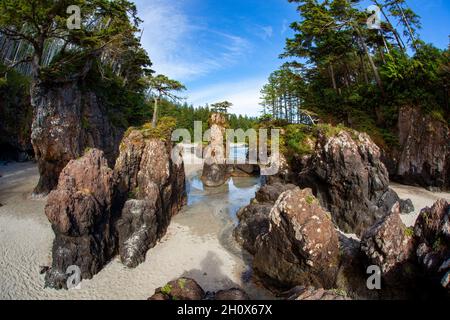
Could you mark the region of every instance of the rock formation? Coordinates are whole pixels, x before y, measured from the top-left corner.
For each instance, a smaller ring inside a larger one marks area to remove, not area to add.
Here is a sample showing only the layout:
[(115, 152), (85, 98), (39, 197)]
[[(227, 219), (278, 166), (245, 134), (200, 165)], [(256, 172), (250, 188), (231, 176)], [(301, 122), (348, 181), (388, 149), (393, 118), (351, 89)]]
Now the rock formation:
[(324, 207), (331, 212), (333, 219), (342, 231), (360, 235), (377, 221), (387, 215), (398, 196), (389, 187), (389, 176), (386, 168), (380, 160), (380, 150), (372, 141), (367, 134), (354, 132), (354, 134), (342, 131), (330, 137), (324, 134), (318, 136), (317, 143), (312, 155), (307, 158), (298, 175), (296, 183), (301, 187), (311, 188)]
[(163, 287), (156, 289), (155, 294), (148, 300), (182, 300), (187, 301), (192, 300), (194, 301), (203, 300), (205, 296), (205, 292), (195, 280), (188, 278), (182, 278), (175, 280), (168, 283)]
[(276, 183), (272, 185), (265, 185), (256, 193), (256, 197), (248, 206), (241, 208), (237, 214), (239, 220), (239, 224), (234, 231), (234, 235), (238, 243), (251, 254), (256, 254), (255, 244), (257, 237), (269, 232), (270, 218), (270, 213), (275, 203), (283, 192), (297, 187), (294, 185), (285, 185), (280, 183)]
[(61, 173), (57, 189), (50, 193), (45, 211), (55, 233), (55, 239), (53, 245), (53, 261), (51, 269), (46, 275), (46, 285), (57, 289), (66, 288), (68, 275), (67, 271), (70, 266), (77, 266), (81, 271), (81, 279), (90, 279), (107, 263), (114, 253), (115, 244), (114, 231), (111, 226), (112, 215), (111, 210), (113, 191), (113, 171), (109, 168), (103, 152), (94, 149), (89, 151), (80, 159), (70, 161)]
[(312, 285), (318, 287), (331, 288), (334, 284), (339, 262), (339, 255), (338, 236), (330, 216), (319, 204), (310, 189), (301, 190), (297, 188), (283, 192), (270, 212), (270, 222), (269, 231), (256, 239), (255, 247), (256, 251), (253, 265), (256, 272), (268, 283), (277, 287), (286, 288), (298, 285)]
[[(400, 219), (399, 210), (399, 205), (394, 206), (392, 213), (367, 231), (361, 241), (361, 249), (368, 260), (367, 264), (377, 265), (381, 269), (383, 281), (383, 288), (379, 293), (381, 298), (385, 299), (400, 298), (441, 298), (450, 296), (448, 279), (450, 274), (450, 225), (449, 221), (450, 213), (450, 205), (444, 200), (440, 200), (431, 208), (426, 208), (422, 210), (414, 228), (406, 228)], [(444, 288), (448, 289), (446, 294)]]
[(447, 124), (440, 120), (435, 119), (430, 115), (426, 115), (418, 107), (404, 107), (400, 109), (397, 128), (398, 146), (392, 150), (385, 161), (389, 170), (392, 179), (399, 181), (403, 183), (417, 185), (436, 190), (450, 190), (450, 130)]
[(221, 290), (215, 293), (214, 298), (214, 300), (227, 301), (241, 301), (250, 300), (250, 298), (247, 294), (247, 293), (242, 290), (238, 288), (234, 288), (226, 290)]
[(234, 177), (244, 177), (257, 176), (260, 174), (260, 170), (258, 165), (246, 164), (235, 164), (232, 168), (231, 176)]
[(340, 292), (345, 292), (348, 297), (357, 300), (366, 300), (368, 299), (373, 300), (380, 299), (380, 294), (379, 290), (370, 290), (367, 286), (367, 281), (369, 276), (367, 272), (368, 265), (370, 265), (367, 258), (361, 249), (361, 242), (357, 239), (351, 238), (341, 233), (339, 235), (340, 259), (340, 264), (335, 286)]
[(206, 293), (195, 280), (188, 278), (180, 278), (170, 282), (163, 287), (156, 289), (155, 294), (147, 300), (180, 300), (189, 301), (212, 300), (249, 300), (249, 297), (243, 290), (236, 288), (225, 290), (221, 290), (215, 293)]
[(316, 289), (313, 287), (296, 286), (288, 292), (284, 294), (288, 296), (287, 300), (298, 300), (302, 301), (315, 300), (313, 301), (321, 300), (325, 301), (336, 300), (350, 300), (346, 295), (342, 293), (335, 290)]
[(103, 150), (110, 166), (112, 166), (118, 154), (118, 147), (122, 133), (112, 126), (101, 103), (96, 95), (92, 92), (81, 91), (77, 82), (70, 82), (62, 84), (41, 84), (33, 87), (32, 104), (35, 109), (35, 116), (33, 121), (31, 138), (40, 173), (40, 181), (34, 192), (38, 194), (46, 194), (56, 187), (60, 173), (70, 160), (76, 159), (83, 155), (86, 148), (95, 148)]
[(361, 241), (361, 249), (369, 259), (370, 263), (380, 267), (382, 274), (387, 275), (392, 272), (396, 272), (395, 268), (397, 268), (405, 263), (413, 257), (413, 241), (412, 234), (406, 227), (401, 220), (400, 215), (400, 206), (397, 202), (392, 209), (392, 212), (365, 232)]
[(81, 269), (81, 279), (91, 279), (118, 251), (122, 261), (127, 267), (135, 267), (144, 260), (147, 253), (165, 233), (173, 215), (177, 213), (186, 202), (185, 178), (184, 167), (181, 157), (179, 162), (172, 161), (172, 144), (159, 137), (148, 136), (148, 130), (131, 130), (120, 146), (121, 151), (114, 170), (110, 169), (102, 151), (95, 149), (88, 151), (82, 158), (70, 161), (61, 173), (57, 189), (50, 193), (46, 209), (46, 214), (51, 223), (56, 236), (53, 247), (53, 262), (51, 270), (46, 274), (46, 285), (59, 289), (66, 287), (67, 267), (75, 266)]
[(227, 157), (226, 149), (224, 145), (225, 139), (225, 130), (227, 119), (226, 121), (225, 115), (217, 113), (212, 113), (210, 120), (210, 132), (209, 137), (210, 142), (204, 152), (205, 156), (204, 159), (205, 161), (201, 178), (205, 186), (210, 187), (217, 187), (226, 183), (231, 176), (233, 168), (226, 163)]
[(145, 260), (145, 256), (148, 250), (156, 245), (157, 241), (165, 234), (172, 217), (177, 213), (186, 202), (185, 175), (183, 162), (177, 163), (171, 160), (172, 152), (172, 144), (158, 138), (146, 137), (145, 131), (133, 130), (125, 137), (120, 148), (120, 154), (117, 160), (114, 171), (114, 178), (116, 186), (116, 202), (115, 207), (119, 208), (123, 207), (120, 218), (116, 224), (119, 238), (119, 251), (122, 262), (129, 267), (135, 267)]
[(426, 208), (422, 210), (416, 222), (414, 229), (414, 236), (416, 244), (416, 253), (418, 262), (426, 275), (432, 279), (435, 283), (439, 283), (450, 291), (450, 204), (443, 199), (438, 201), (430, 208)]

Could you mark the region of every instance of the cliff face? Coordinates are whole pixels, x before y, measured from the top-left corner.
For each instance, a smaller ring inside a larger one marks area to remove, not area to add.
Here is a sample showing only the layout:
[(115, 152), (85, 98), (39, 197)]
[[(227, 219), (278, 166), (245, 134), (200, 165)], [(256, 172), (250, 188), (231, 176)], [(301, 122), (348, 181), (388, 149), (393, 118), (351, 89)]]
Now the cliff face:
[(400, 109), (397, 130), (399, 146), (392, 151), (386, 162), (388, 168), (392, 179), (404, 183), (417, 185), (432, 189), (441, 190), (450, 190), (450, 131), (448, 125), (441, 121), (435, 119), (429, 115), (424, 115), (418, 108), (408, 107), (404, 107)]
[(26, 88), (15, 89), (7, 86), (0, 89), (0, 160), (26, 161), (33, 157), (33, 148), (30, 139), (30, 131), (33, 115), (33, 111), (30, 102), (29, 97), (26, 93)]
[(121, 131), (113, 127), (106, 115), (106, 111), (95, 94), (90, 91), (81, 91), (77, 82), (71, 82), (58, 85), (52, 85), (46, 86), (41, 84), (33, 87), (31, 93), (33, 105), (35, 109), (35, 116), (33, 121), (31, 138), (40, 174), (40, 181), (34, 192), (40, 194), (46, 194), (56, 187), (59, 175), (62, 170), (70, 160), (79, 158), (87, 148), (97, 148), (103, 151), (110, 166), (112, 166), (118, 154), (118, 147), (122, 135)]

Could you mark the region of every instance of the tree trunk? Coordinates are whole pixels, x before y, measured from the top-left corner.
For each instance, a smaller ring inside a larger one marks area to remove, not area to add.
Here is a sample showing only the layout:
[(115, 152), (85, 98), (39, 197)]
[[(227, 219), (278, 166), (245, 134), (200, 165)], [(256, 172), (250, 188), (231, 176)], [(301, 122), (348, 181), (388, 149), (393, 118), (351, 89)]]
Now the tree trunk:
[(383, 64), (386, 64), (386, 61), (385, 56), (383, 50), (381, 46), (378, 47), (378, 48), (381, 58), (383, 62)]
[(414, 48), (417, 50), (416, 40), (414, 34), (410, 25), (407, 19), (406, 18), (403, 8), (397, 3), (396, 4), (397, 8), (398, 8), (402, 15), (403, 20), (410, 34), (411, 40)]
[(367, 46), (359, 28), (355, 25), (354, 27), (357, 33), (365, 52), (367, 56), (374, 73), (375, 79), (383, 97), (385, 96), (385, 94), (382, 81), (378, 71), (377, 67), (374, 62)]
[(275, 120), (277, 118), (277, 114), (276, 107), (275, 99), (272, 98), (272, 115)]
[(380, 8), (381, 12), (388, 23), (392, 29), (392, 32), (394, 35), (398, 44), (398, 45), (403, 52), (405, 51), (405, 46), (399, 34), (390, 21), (389, 17), (388, 16), (384, 11), (382, 8), (382, 6), (376, 1), (375, 0), (375, 4)]
[(330, 76), (332, 80), (333, 89), (336, 91), (337, 91), (337, 85), (336, 83), (334, 70), (332, 62), (331, 64), (330, 62), (329, 67)]
[(364, 80), (367, 86), (369, 83), (366, 67), (365, 64), (363, 57), (363, 55), (360, 55), (360, 58), (362, 70), (364, 78)]
[(351, 72), (347, 62), (344, 62), (345, 70), (346, 70), (345, 74), (347, 87), (349, 87), (351, 85), (352, 81)]
[(155, 128), (156, 128), (158, 119), (158, 106), (159, 98), (154, 98), (154, 107), (152, 123), (152, 127)]
[(382, 38), (384, 46), (386, 50), (387, 54), (390, 54), (390, 50), (388, 44), (384, 35), (382, 31), (383, 30), (380, 30), (380, 34)]

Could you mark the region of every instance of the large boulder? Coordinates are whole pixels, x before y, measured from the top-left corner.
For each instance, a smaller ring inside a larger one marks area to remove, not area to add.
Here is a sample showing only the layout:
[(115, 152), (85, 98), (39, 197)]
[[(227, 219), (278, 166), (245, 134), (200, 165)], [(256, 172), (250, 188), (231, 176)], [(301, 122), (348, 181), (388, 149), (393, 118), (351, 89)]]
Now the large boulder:
[(278, 199), (280, 195), (286, 191), (291, 190), (296, 188), (296, 186), (292, 184), (273, 183), (275, 184), (266, 184), (260, 188), (260, 189), (256, 194), (255, 200), (256, 199), (258, 203), (269, 203), (274, 204)]
[(247, 251), (252, 254), (256, 253), (255, 245), (257, 237), (268, 232), (270, 224), (269, 219), (273, 204), (266, 204), (253, 203), (239, 210), (236, 217), (239, 219), (239, 223), (234, 232), (234, 236), (237, 242)]
[(430, 277), (435, 283), (439, 283), (450, 291), (450, 204), (446, 201), (442, 199), (434, 204), (431, 208), (426, 208), (422, 210), (416, 222), (414, 229), (414, 236), (416, 243), (416, 253), (418, 262), (428, 277)]
[(122, 262), (129, 267), (135, 267), (145, 260), (145, 256), (148, 250), (156, 245), (157, 241), (165, 234), (172, 217), (177, 214), (186, 201), (185, 175), (183, 162), (172, 158), (172, 144), (162, 139), (149, 136), (145, 130), (132, 130), (125, 137), (120, 148), (120, 154), (117, 160), (114, 171), (114, 177), (116, 188), (116, 200), (115, 207), (123, 210), (116, 225), (119, 237), (119, 251)]
[(413, 184), (436, 190), (450, 190), (450, 130), (448, 124), (440, 120), (433, 118), (431, 114), (426, 114), (417, 107), (408, 106), (400, 108), (397, 128), (398, 146), (392, 150), (386, 158), (391, 178), (406, 184)]
[(179, 279), (172, 281), (168, 283), (164, 286), (156, 290), (153, 296), (148, 299), (150, 300), (173, 300), (192, 301), (196, 301), (203, 300), (205, 296), (205, 292), (195, 280), (188, 278), (179, 278)]
[(226, 290), (221, 290), (215, 293), (214, 298), (214, 300), (225, 301), (241, 301), (250, 300), (250, 298), (246, 292), (238, 288), (234, 288)]
[(367, 285), (367, 280), (369, 276), (367, 272), (367, 262), (368, 260), (361, 248), (361, 244), (359, 239), (356, 239), (340, 233), (339, 235), (340, 249), (340, 265), (335, 287), (341, 292), (345, 292), (346, 296), (356, 300), (365, 300), (369, 299), (372, 300), (379, 299), (379, 294), (378, 290), (370, 290)]
[[(334, 135), (319, 134), (313, 154), (307, 158), (298, 176), (296, 183), (302, 187), (312, 188), (314, 193), (325, 208), (331, 212), (334, 221), (343, 232), (361, 234), (367, 229), (390, 212), (390, 208), (394, 203), (392, 196), (395, 192), (389, 189), (389, 176), (386, 168), (380, 160), (380, 150), (372, 141), (367, 134), (355, 132), (351, 133), (343, 130)], [(390, 195), (385, 199), (391, 199), (388, 204), (384, 199), (386, 194)]]
[(382, 274), (387, 275), (397, 271), (397, 269), (413, 257), (413, 239), (412, 234), (403, 223), (400, 217), (400, 205), (397, 203), (393, 208), (391, 214), (387, 216), (373, 226), (364, 233), (361, 242), (361, 249), (368, 258), (371, 264), (380, 267)]
[(345, 300), (350, 300), (345, 294), (336, 290), (326, 290), (322, 288), (316, 289), (313, 287), (297, 286), (290, 290), (286, 295), (288, 296), (287, 300), (311, 301), (311, 300), (318, 301), (320, 300), (325, 301), (330, 301), (336, 300), (340, 301)]
[(296, 188), (282, 193), (270, 213), (270, 222), (269, 231), (257, 238), (255, 246), (256, 252), (253, 265), (256, 272), (270, 285), (281, 288), (289, 288), (299, 285), (312, 285), (317, 287), (330, 288), (334, 285), (339, 263), (339, 251), (338, 236), (330, 216), (321, 206), (310, 190)]
[(423, 209), (417, 220), (414, 228), (406, 228), (400, 219), (399, 204), (395, 205), (391, 214), (366, 231), (361, 241), (361, 249), (367, 260), (367, 264), (380, 267), (383, 283), (379, 296), (384, 299), (399, 298), (420, 298), (424, 299), (450, 297), (448, 278), (450, 273), (450, 224), (449, 220), (450, 212), (450, 205), (444, 200), (438, 200), (433, 207)]
[(280, 183), (276, 183), (272, 185), (265, 185), (257, 192), (254, 200), (247, 206), (240, 209), (237, 214), (237, 218), (239, 219), (239, 223), (234, 232), (235, 238), (240, 245), (251, 254), (256, 254), (255, 244), (257, 237), (268, 232), (270, 224), (270, 213), (275, 203), (283, 192), (297, 187), (294, 185), (285, 185)]
[(38, 164), (40, 179), (35, 191), (36, 194), (47, 194), (57, 186), (59, 175), (69, 161), (81, 157), (87, 148), (95, 148), (103, 150), (110, 166), (112, 166), (118, 154), (118, 147), (123, 132), (115, 128), (108, 119), (106, 110), (97, 95), (88, 90), (81, 91), (78, 81), (62, 83), (38, 83), (33, 86), (31, 92), (31, 100), (35, 113), (31, 130), (31, 139)]
[(233, 288), (225, 290), (221, 290), (215, 293), (207, 292), (193, 279), (183, 277), (176, 280), (171, 281), (162, 287), (156, 289), (155, 294), (147, 300), (176, 300), (189, 301), (212, 300), (250, 300), (250, 299), (246, 292), (238, 288)]
[(46, 286), (60, 289), (67, 287), (67, 271), (69, 267), (74, 266), (79, 268), (81, 272), (81, 279), (91, 279), (112, 258), (115, 246), (115, 240), (114, 233), (111, 227), (111, 210), (113, 191), (113, 171), (109, 168), (102, 151), (94, 149), (87, 152), (82, 158), (70, 161), (63, 170), (60, 176), (57, 189), (50, 193), (45, 211), (55, 233), (52, 254), (53, 261), (51, 269), (46, 275)]
[(234, 177), (245, 177), (258, 176), (260, 173), (260, 169), (258, 165), (248, 164), (235, 164), (232, 168), (231, 176)]

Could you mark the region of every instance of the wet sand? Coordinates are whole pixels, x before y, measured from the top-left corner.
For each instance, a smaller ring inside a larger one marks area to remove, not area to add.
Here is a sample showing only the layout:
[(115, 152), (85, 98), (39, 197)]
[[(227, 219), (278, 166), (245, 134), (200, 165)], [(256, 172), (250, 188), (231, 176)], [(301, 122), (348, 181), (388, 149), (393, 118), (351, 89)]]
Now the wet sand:
[(202, 165), (186, 165), (186, 172), (189, 178), (189, 204), (173, 219), (166, 235), (147, 255), (146, 262), (134, 269), (125, 268), (117, 258), (112, 261), (97, 275), (91, 280), (82, 281), (80, 290), (60, 291), (44, 288), (44, 276), (39, 274), (40, 266), (51, 265), (51, 247), (54, 236), (52, 229), (44, 214), (45, 199), (32, 199), (30, 195), (38, 180), (38, 173), (35, 163), (12, 164), (0, 167), (0, 172), (3, 176), (0, 180), (0, 222), (0, 299), (146, 299), (154, 293), (155, 289), (174, 279), (182, 276), (193, 277), (206, 291), (215, 291), (226, 288), (241, 287), (254, 299), (267, 299), (272, 298), (271, 294), (261, 287), (255, 285), (248, 276), (250, 268), (247, 262), (248, 258), (234, 242), (231, 232), (235, 222), (233, 216), (239, 207), (246, 205), (256, 192), (256, 179), (241, 178), (222, 188), (206, 191), (197, 177)]

